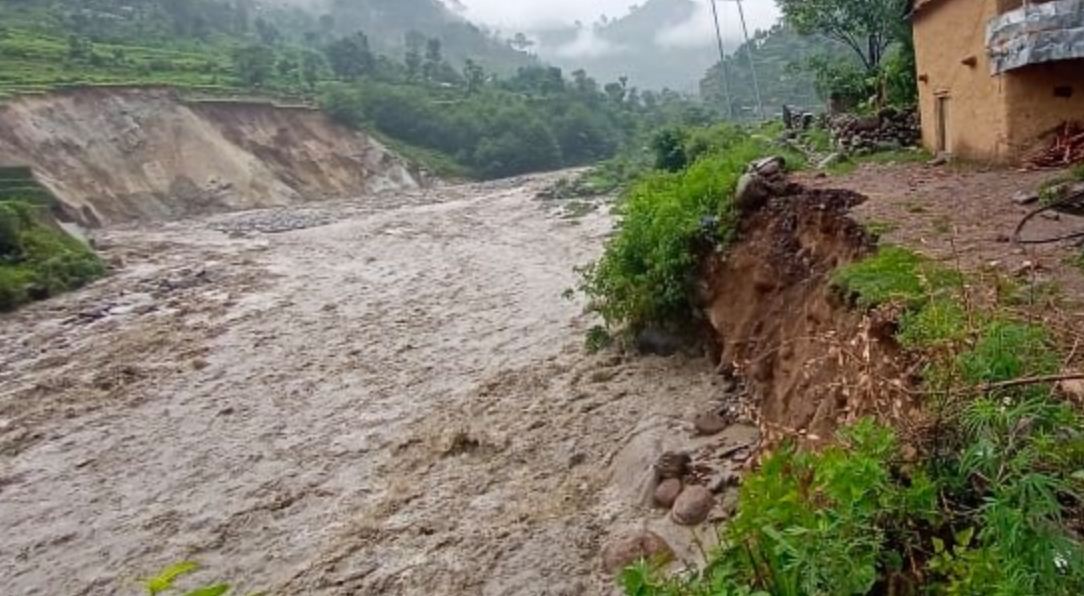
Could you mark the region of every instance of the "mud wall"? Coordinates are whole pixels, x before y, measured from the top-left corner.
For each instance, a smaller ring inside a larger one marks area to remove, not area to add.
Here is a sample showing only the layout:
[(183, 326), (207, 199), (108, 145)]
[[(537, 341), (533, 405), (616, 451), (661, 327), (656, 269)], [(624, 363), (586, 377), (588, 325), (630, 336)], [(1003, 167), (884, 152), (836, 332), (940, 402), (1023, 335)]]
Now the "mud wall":
[[(919, 89), (919, 103), (923, 132), (923, 145), (932, 152), (939, 152), (943, 143), (944, 149), (956, 156), (969, 159), (1006, 161), (1011, 158), (1008, 134), (1004, 78), (990, 76), (990, 65), (985, 46), (985, 23), (998, 13), (994, 0), (968, 0), (964, 1), (931, 1), (918, 5), (913, 21)], [(942, 120), (944, 124), (944, 141), (940, 137)]]
[(284, 108), (260, 103), (184, 102), (170, 89), (91, 88), (17, 99), (0, 107), (0, 165), (30, 166), (39, 182), (58, 198), (62, 216), (90, 227), (127, 221), (171, 219), (208, 213), (277, 206), (419, 186), (419, 177), (410, 167), (375, 140), (339, 126), (318, 111), (302, 108)]

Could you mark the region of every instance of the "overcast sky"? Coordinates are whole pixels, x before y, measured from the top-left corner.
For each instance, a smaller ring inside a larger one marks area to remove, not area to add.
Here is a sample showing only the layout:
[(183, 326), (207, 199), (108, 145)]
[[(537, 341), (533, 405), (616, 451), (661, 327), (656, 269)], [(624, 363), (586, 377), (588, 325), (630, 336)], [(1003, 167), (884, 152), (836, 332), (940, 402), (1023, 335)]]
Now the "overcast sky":
[[(643, 4), (645, 0), (457, 0), (467, 8), (467, 15), (470, 19), (505, 30), (534, 28), (559, 23), (570, 23), (577, 20), (587, 23), (595, 22), (602, 13), (612, 18), (626, 14), (630, 5)], [(751, 29), (770, 27), (778, 17), (779, 13), (773, 0), (745, 0), (744, 5)], [(737, 9), (733, 2), (720, 0), (720, 10), (723, 14), (723, 20), (737, 22)], [(708, 10), (702, 10), (702, 21), (710, 25)], [(696, 0), (698, 4), (707, 5), (709, 0)]]

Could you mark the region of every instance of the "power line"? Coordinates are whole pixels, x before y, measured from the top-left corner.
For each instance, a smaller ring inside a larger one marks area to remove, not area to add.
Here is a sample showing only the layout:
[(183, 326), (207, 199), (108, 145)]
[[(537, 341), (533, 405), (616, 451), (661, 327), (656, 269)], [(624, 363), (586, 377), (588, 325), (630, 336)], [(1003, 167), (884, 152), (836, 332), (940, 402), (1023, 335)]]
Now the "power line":
[(725, 51), (722, 38), (720, 20), (716, 4), (716, 0), (710, 0), (712, 9), (720, 59), (720, 72), (725, 104), (726, 102), (728, 116), (733, 120), (733, 108), (730, 94)]
[(756, 67), (754, 62), (753, 53), (753, 48), (749, 36), (743, 8), (742, 0), (736, 0), (745, 41), (746, 51), (750, 67), (759, 116), (763, 120), (765, 115)]

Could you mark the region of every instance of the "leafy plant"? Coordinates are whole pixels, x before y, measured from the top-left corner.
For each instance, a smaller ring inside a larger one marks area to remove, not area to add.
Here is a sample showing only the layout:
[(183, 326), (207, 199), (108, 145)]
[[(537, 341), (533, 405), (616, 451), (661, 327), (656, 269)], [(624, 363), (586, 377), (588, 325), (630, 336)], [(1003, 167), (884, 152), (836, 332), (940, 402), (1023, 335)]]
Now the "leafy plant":
[[(146, 579), (142, 582), (149, 596), (154, 596), (179, 589), (176, 585), (181, 578), (196, 572), (200, 569), (200, 565), (193, 561), (184, 561), (170, 565), (158, 572), (155, 576)], [(184, 591), (183, 596), (222, 596), (228, 593), (232, 589), (230, 585), (225, 583), (215, 583)]]
[(160, 571), (155, 576), (145, 579), (143, 583), (147, 591), (150, 596), (155, 596), (173, 588), (176, 581), (183, 576), (193, 573), (199, 569), (199, 564), (192, 561), (183, 561), (168, 566)]
[(694, 273), (702, 251), (717, 245), (726, 245), (737, 219), (732, 205), (733, 191), (748, 162), (768, 152), (766, 144), (746, 136), (726, 147), (705, 156), (685, 170), (677, 173), (661, 172), (649, 175), (630, 189), (617, 208), (619, 217), (618, 232), (608, 243), (601, 259), (583, 271), (581, 287), (609, 326), (635, 332), (649, 323), (680, 324), (687, 320), (692, 311), (690, 299)]

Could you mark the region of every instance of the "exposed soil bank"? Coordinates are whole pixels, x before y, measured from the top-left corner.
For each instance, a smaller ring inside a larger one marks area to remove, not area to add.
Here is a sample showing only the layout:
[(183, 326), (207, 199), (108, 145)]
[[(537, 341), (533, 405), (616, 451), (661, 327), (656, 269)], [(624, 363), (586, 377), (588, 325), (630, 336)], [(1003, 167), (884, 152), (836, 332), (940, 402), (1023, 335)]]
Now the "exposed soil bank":
[(860, 194), (839, 190), (809, 190), (791, 184), (784, 195), (771, 199), (766, 205), (743, 218), (738, 230), (738, 240), (722, 255), (709, 258), (704, 270), (707, 319), (715, 331), (724, 367), (737, 369), (753, 389), (755, 415), (761, 420), (766, 440), (779, 435), (805, 435), (812, 440), (829, 439), (835, 428), (860, 416), (877, 414), (881, 419), (901, 417), (908, 404), (897, 395), (902, 366), (890, 326), (850, 307), (831, 285), (832, 271), (871, 253), (875, 241), (849, 215), (850, 210), (866, 200)]
[(373, 139), (336, 125), (320, 112), (303, 108), (283, 108), (267, 104), (216, 102), (186, 103), (168, 89), (89, 88), (40, 96), (22, 97), (0, 106), (0, 165), (30, 166), (39, 181), (60, 200), (63, 217), (89, 227), (132, 220), (160, 220), (238, 210), (288, 205), (329, 198), (355, 196), (382, 190), (418, 187), (419, 179), (406, 164)]

